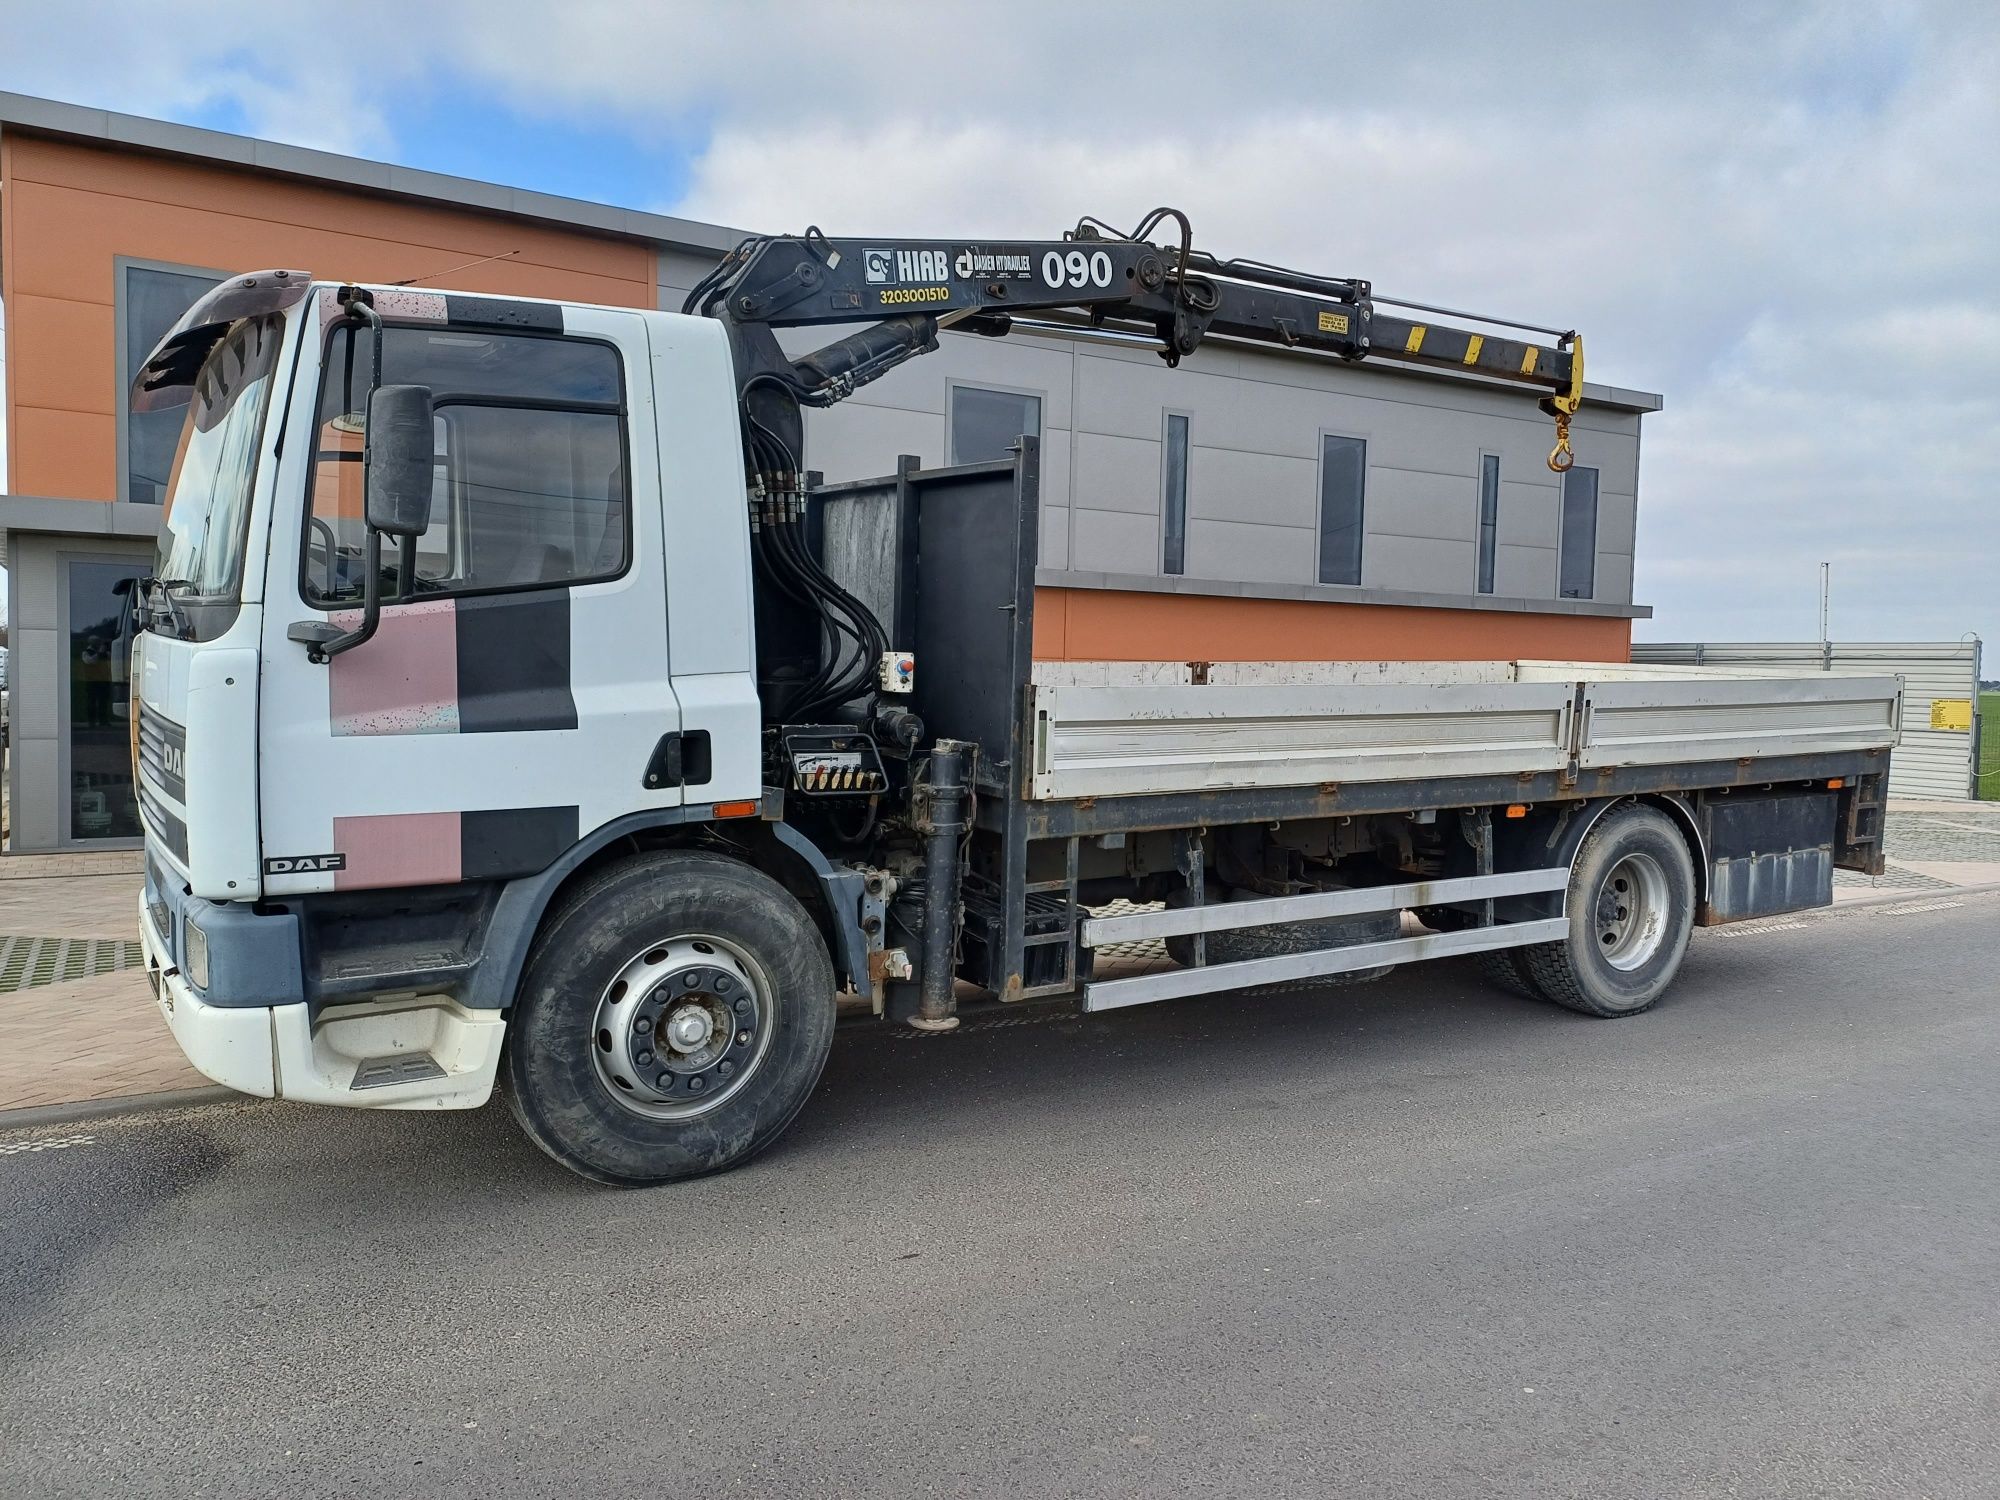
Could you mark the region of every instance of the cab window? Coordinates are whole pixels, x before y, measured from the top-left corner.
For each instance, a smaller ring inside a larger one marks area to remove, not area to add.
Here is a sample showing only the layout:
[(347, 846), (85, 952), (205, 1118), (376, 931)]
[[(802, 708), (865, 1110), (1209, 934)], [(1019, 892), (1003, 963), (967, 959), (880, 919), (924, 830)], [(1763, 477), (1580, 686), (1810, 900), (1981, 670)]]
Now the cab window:
[[(390, 326), (384, 335), (382, 380), (428, 386), (434, 399), (431, 523), (406, 559), (395, 543), (384, 541), (380, 590), (384, 603), (436, 596), (553, 587), (611, 578), (623, 572), (629, 556), (630, 511), (626, 427), (619, 356), (610, 345), (586, 339)], [(318, 411), (316, 451), (302, 562), (302, 590), (308, 602), (325, 608), (357, 604), (363, 598), (365, 405), (374, 354), (368, 329), (337, 328), (329, 344)]]

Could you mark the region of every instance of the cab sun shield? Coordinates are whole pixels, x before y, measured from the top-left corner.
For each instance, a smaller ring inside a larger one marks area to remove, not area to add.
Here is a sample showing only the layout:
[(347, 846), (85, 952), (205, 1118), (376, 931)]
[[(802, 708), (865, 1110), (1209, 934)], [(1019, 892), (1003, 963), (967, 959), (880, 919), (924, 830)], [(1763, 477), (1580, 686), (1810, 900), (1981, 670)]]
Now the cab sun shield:
[(210, 351), (239, 319), (287, 309), (304, 298), (313, 282), (309, 272), (287, 270), (268, 270), (230, 278), (197, 300), (160, 341), (134, 379), (129, 408), (136, 413), (177, 408), (190, 402), (194, 380)]

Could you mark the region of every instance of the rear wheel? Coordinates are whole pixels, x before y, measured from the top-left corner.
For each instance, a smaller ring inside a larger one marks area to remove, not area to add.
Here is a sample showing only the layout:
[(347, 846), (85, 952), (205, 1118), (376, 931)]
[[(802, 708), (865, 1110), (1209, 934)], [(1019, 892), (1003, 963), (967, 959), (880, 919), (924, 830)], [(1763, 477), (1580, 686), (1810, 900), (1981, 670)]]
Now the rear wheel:
[(833, 1034), (835, 981), (824, 943), (808, 912), (774, 880), (736, 861), (707, 853), (667, 852), (622, 862), (590, 880), (552, 919), (527, 967), (509, 1028), (508, 1091), (515, 1114), (534, 1142), (565, 1167), (600, 1182), (636, 1186), (701, 1175), (739, 1164), (775, 1140), (803, 1106), (824, 1067)]
[(1676, 826), (1662, 812), (1636, 804), (1608, 813), (1586, 837), (1573, 863), (1567, 905), (1572, 930), (1564, 941), (1515, 949), (1520, 971), (1544, 998), (1584, 1014), (1609, 1018), (1638, 1014), (1651, 1007), (1671, 983), (1683, 959), (1691, 930), (1696, 887), (1692, 860)]

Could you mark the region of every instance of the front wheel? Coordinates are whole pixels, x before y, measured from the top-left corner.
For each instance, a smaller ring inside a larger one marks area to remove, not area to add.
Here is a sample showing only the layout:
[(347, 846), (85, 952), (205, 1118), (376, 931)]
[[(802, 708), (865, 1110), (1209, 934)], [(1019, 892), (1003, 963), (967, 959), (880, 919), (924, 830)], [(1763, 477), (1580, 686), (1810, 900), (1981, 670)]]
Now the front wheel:
[(509, 1028), (508, 1093), (515, 1115), (537, 1145), (570, 1170), (605, 1184), (639, 1186), (702, 1175), (740, 1164), (776, 1139), (804, 1105), (827, 1062), (835, 1016), (835, 978), (821, 935), (799, 902), (762, 872), (714, 854), (675, 851), (623, 861), (589, 880), (553, 917), (527, 966)]
[(1696, 886), (1692, 860), (1676, 826), (1662, 812), (1634, 804), (1606, 814), (1584, 839), (1572, 867), (1567, 903), (1571, 931), (1564, 941), (1516, 949), (1520, 972), (1545, 999), (1587, 1015), (1608, 1018), (1635, 1015), (1653, 1006), (1672, 981), (1684, 957), (1692, 926)]

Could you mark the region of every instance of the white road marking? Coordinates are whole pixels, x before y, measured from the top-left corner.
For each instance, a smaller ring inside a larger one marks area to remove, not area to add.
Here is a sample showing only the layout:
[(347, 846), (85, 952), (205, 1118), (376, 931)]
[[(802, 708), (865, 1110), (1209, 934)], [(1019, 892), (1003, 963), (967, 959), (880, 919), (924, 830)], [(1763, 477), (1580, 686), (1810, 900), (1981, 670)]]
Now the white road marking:
[(1963, 905), (1962, 901), (1945, 899), (1921, 901), (1882, 906), (1875, 909), (1876, 915), (1896, 915), (1928, 912), (1958, 908)]
[(96, 1137), (88, 1133), (68, 1136), (0, 1143), (0, 1155), (7, 1155), (65, 1149), (73, 1147), (96, 1144)]
[(1812, 926), (1812, 922), (1801, 920), (1786, 920), (1782, 921), (1767, 921), (1748, 924), (1732, 924), (1715, 930), (1716, 936), (1739, 936), (1786, 930), (1802, 929)]

